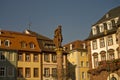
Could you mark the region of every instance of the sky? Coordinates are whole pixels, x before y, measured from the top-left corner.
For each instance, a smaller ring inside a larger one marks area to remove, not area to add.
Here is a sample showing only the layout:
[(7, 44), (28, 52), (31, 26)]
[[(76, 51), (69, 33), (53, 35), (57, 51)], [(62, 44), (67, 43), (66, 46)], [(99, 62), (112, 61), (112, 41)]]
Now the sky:
[[(66, 44), (73, 41), (78, 40), (82, 40), (86, 39), (89, 35), (91, 28), (91, 26), (97, 22), (101, 17), (111, 9), (116, 8), (114, 7), (120, 6), (120, 0), (0, 0), (0, 29), (4, 30), (8, 30), (13, 31), (22, 32), (26, 29), (29, 29), (38, 33), (51, 39), (55, 38), (54, 37), (54, 30), (58, 27), (56, 26), (60, 25), (62, 26), (63, 44)], [(29, 24), (31, 24), (30, 26), (29, 28)]]

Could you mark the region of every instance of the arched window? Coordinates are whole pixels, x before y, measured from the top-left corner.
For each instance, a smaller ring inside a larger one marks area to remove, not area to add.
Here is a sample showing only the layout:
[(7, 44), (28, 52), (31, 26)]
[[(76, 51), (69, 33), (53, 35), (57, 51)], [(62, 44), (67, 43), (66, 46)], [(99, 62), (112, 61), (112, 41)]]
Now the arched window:
[(98, 67), (98, 53), (94, 53), (93, 56), (94, 60), (93, 58), (94, 62), (94, 67)]
[(114, 52), (114, 50), (113, 49), (109, 49), (108, 51), (109, 55), (109, 60), (115, 59)]
[(106, 59), (106, 52), (105, 51), (101, 51), (100, 53), (101, 57), (101, 61), (105, 61)]
[(8, 47), (10, 46), (10, 41), (9, 40), (5, 40), (4, 44), (7, 48)]

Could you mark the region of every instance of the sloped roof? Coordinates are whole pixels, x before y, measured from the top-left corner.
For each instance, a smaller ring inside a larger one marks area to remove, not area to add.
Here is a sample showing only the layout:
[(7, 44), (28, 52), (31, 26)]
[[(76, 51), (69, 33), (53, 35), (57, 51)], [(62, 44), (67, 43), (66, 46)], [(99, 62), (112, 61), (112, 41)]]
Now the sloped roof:
[(112, 25), (114, 27), (110, 30), (107, 30), (107, 35), (115, 33), (117, 29), (120, 24), (120, 6), (119, 6), (115, 8), (114, 8), (109, 11), (99, 20), (93, 25), (91, 26), (96, 26), (97, 30), (98, 33), (95, 35), (92, 34), (92, 28), (89, 35), (87, 39), (84, 40), (89, 40), (97, 38), (104, 36), (105, 36), (103, 31), (102, 34), (99, 30), (99, 28), (98, 24), (103, 23), (104, 24), (104, 28), (107, 29), (107, 25), (106, 27), (107, 24), (105, 22), (117, 17), (119, 17), (118, 22), (117, 23)]
[[(1, 49), (15, 50), (19, 50), (30, 51), (35, 51), (40, 52), (40, 50), (36, 37), (32, 35), (25, 34), (18, 32), (11, 31), (1, 30), (0, 33), (1, 31), (0, 38), (2, 42), (0, 48)], [(9, 40), (10, 42), (10, 46), (8, 47), (5, 46), (4, 43), (5, 40)], [(21, 42), (25, 42), (26, 43), (26, 47), (24, 48), (21, 47)], [(31, 49), (29, 44), (31, 43), (34, 43), (35, 47), (34, 49)]]
[(76, 40), (74, 41), (64, 45), (64, 47), (66, 47), (69, 52), (70, 50), (70, 44), (72, 44), (73, 50), (78, 49), (83, 49), (83, 43), (86, 43), (86, 41)]
[(23, 31), (26, 32), (27, 31), (29, 35), (30, 34), (35, 36), (39, 39), (46, 40), (51, 40), (51, 39), (47, 37), (37, 33), (33, 31), (27, 29), (27, 30)]
[[(112, 9), (105, 14), (101, 19), (97, 21), (94, 25), (101, 23), (110, 19), (114, 18), (118, 16), (120, 16), (120, 6), (117, 7)], [(105, 17), (108, 15), (108, 18)]]

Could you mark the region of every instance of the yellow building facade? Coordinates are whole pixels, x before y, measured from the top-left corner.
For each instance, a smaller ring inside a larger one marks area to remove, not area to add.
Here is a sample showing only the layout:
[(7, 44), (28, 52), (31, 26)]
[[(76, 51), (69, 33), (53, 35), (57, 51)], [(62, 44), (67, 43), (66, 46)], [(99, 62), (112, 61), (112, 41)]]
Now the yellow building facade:
[(68, 67), (68, 76), (70, 80), (89, 80), (89, 76), (87, 72), (89, 68), (88, 57), (87, 48), (86, 47), (86, 43), (83, 41), (78, 40), (74, 41), (65, 45), (64, 46), (65, 51), (68, 51), (69, 54), (68, 54), (67, 58), (69, 62)]

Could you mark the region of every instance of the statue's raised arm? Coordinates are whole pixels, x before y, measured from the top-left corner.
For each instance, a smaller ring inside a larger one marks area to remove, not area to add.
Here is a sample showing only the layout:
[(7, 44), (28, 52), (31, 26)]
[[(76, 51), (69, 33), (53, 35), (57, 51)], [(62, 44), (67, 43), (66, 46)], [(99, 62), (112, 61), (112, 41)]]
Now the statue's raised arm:
[(55, 29), (54, 34), (54, 40), (53, 41), (56, 47), (57, 48), (63, 47), (62, 46), (62, 39), (63, 41), (62, 35), (62, 31), (61, 27), (63, 26), (59, 25), (57, 29)]

